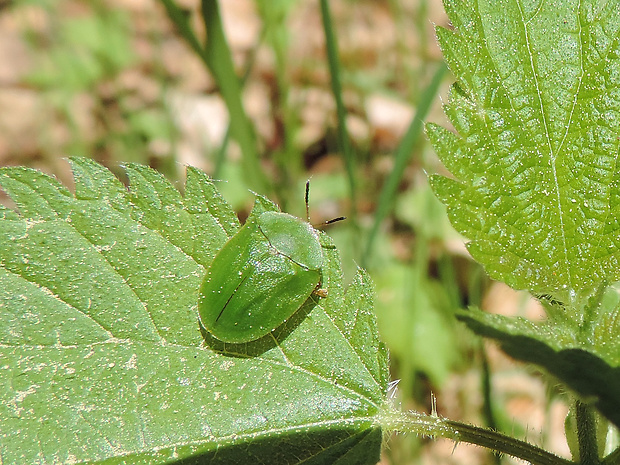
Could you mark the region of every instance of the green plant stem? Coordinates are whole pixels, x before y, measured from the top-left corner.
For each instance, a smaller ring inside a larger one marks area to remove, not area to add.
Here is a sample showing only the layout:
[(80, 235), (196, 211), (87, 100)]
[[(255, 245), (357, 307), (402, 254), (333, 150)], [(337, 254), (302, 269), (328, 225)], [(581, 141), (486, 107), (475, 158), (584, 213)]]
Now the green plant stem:
[[(212, 176), (214, 179), (218, 179), (224, 167), (226, 160), (226, 156), (231, 135), (231, 121), (229, 121), (222, 143), (216, 155), (215, 164)], [(253, 49), (245, 65), (245, 69), (240, 79), (240, 85), (242, 89), (246, 83), (249, 78), (252, 68), (254, 64), (259, 47), (262, 45), (264, 37), (264, 31), (255, 47)]]
[(288, 199), (296, 197), (297, 192), (292, 190), (297, 188), (296, 183), (302, 172), (302, 152), (295, 147), (294, 136), (299, 122), (290, 103), (290, 97), (291, 79), (289, 69), (290, 61), (288, 56), (290, 39), (287, 24), (287, 17), (295, 3), (270, 0), (257, 0), (256, 4), (263, 24), (262, 34), (265, 38), (265, 43), (271, 48), (275, 61), (275, 82), (270, 90), (272, 103), (272, 116), (274, 127), (274, 141), (277, 145), (271, 147), (271, 156), (277, 166), (277, 181), (273, 186), (281, 207), (286, 211)]
[(438, 416), (424, 414), (416, 412), (402, 412), (391, 410), (381, 415), (381, 426), (389, 431), (405, 433), (412, 433), (434, 438), (440, 437), (452, 440), (456, 442), (465, 442), (481, 446), (492, 450), (519, 458), (534, 465), (574, 465), (574, 462), (562, 458), (531, 444), (494, 431), (442, 418)]
[(356, 215), (356, 192), (355, 171), (353, 151), (349, 139), (346, 122), (346, 112), (342, 98), (342, 89), (340, 75), (340, 64), (338, 56), (338, 48), (327, 0), (320, 0), (321, 11), (326, 43), (326, 47), (331, 78), (331, 85), (335, 100), (337, 110), (338, 128), (338, 137), (339, 143), (344, 159), (348, 177), (351, 203), (351, 210), (350, 215), (354, 221)]
[(242, 164), (244, 176), (251, 187), (259, 192), (270, 192), (269, 185), (261, 167), (253, 125), (245, 112), (241, 98), (242, 92), (242, 87), (239, 79), (235, 72), (231, 53), (223, 29), (219, 7), (217, 0), (202, 0), (202, 15), (207, 35), (206, 40), (206, 45), (203, 47), (189, 24), (187, 16), (173, 0), (162, 0), (169, 16), (176, 26), (182, 36), (205, 64), (213, 76), (217, 84), (228, 109), (230, 120), (231, 136), (238, 142), (242, 155)]
[(202, 14), (207, 34), (205, 50), (205, 61), (215, 78), (228, 109), (231, 123), (231, 134), (238, 143), (242, 153), (244, 174), (248, 183), (260, 192), (269, 192), (268, 184), (261, 169), (254, 130), (251, 122), (244, 109), (241, 98), (242, 92), (240, 81), (234, 70), (232, 55), (227, 43), (222, 24), (218, 0), (202, 0)]
[(491, 373), (487, 356), (484, 344), (480, 341), (478, 350), (481, 358), (482, 371), (481, 376), (481, 381), (484, 401), (483, 404), (483, 415), (487, 426), (492, 429), (497, 429), (497, 422), (495, 416), (493, 407), (492, 394)]
[(577, 428), (577, 434), (579, 449), (580, 465), (597, 465), (600, 463), (598, 453), (596, 416), (591, 406), (585, 404), (576, 399), (575, 408), (575, 416)]
[(362, 260), (362, 266), (366, 266), (380, 225), (392, 209), (398, 186), (403, 176), (405, 169), (411, 158), (413, 149), (421, 134), (424, 126), (424, 121), (433, 102), (447, 69), (445, 64), (441, 62), (430, 83), (423, 93), (415, 114), (404, 137), (396, 150), (394, 165), (384, 185), (380, 194), (372, 228), (369, 234)]

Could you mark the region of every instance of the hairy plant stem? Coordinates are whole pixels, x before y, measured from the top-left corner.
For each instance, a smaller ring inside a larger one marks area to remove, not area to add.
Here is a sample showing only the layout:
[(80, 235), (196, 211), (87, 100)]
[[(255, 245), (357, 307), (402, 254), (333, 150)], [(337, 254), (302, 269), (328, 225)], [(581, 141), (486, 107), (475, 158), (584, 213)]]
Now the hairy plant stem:
[(429, 415), (416, 412), (400, 412), (389, 408), (381, 417), (381, 426), (388, 431), (407, 433), (413, 433), (434, 438), (438, 437), (450, 439), (456, 442), (464, 442), (477, 445), (524, 460), (534, 465), (569, 465), (574, 463), (533, 445), (498, 432), (450, 420), (433, 415)]
[(592, 407), (577, 400), (575, 402), (575, 414), (577, 429), (577, 434), (579, 449), (580, 465), (598, 465), (600, 462), (598, 455), (596, 415)]

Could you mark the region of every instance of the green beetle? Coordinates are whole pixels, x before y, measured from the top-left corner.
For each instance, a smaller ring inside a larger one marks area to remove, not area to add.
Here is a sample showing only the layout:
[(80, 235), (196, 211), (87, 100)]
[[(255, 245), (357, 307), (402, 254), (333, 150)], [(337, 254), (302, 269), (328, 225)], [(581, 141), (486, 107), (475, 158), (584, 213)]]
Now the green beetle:
[[(198, 307), (201, 325), (216, 338), (224, 342), (237, 343), (249, 342), (265, 336), (290, 318), (313, 293), (321, 297), (326, 297), (327, 291), (321, 288), (321, 270), (324, 260), (318, 232), (307, 222), (286, 213), (271, 211), (265, 211), (250, 216), (243, 227), (225, 243), (214, 259), (201, 286)], [(338, 221), (345, 218), (338, 218), (327, 223)], [(309, 193), (306, 186), (306, 200)]]

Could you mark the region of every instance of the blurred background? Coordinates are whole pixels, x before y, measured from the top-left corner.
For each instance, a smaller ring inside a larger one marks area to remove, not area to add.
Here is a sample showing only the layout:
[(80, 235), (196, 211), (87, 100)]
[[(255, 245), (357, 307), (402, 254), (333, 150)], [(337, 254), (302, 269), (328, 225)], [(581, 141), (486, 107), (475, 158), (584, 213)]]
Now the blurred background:
[[(65, 157), (82, 156), (97, 160), (122, 177), (122, 162), (146, 163), (162, 172), (181, 190), (187, 164), (206, 170), (243, 220), (252, 206), (252, 190), (271, 197), (286, 212), (305, 217), (304, 183), (311, 178), (310, 215), (313, 225), (344, 214), (349, 219), (326, 228), (340, 249), (346, 281), (352, 279), (356, 266), (366, 267), (376, 284), (376, 311), (382, 338), (390, 349), (392, 378), (400, 383), (388, 394), (401, 408), (430, 412), (432, 395), (436, 396), (439, 415), (497, 429), (569, 457), (562, 427), (567, 407), (537, 373), (529, 372), (471, 334), (453, 318), (454, 311), (472, 305), (497, 313), (541, 318), (542, 310), (526, 295), (489, 280), (482, 269), (469, 258), (462, 239), (449, 225), (445, 211), (429, 189), (425, 173), (444, 172), (425, 138), (422, 121), (431, 121), (450, 127), (440, 108), (454, 79), (445, 68), (434, 35), (434, 26), (450, 27), (440, 0), (245, 0), (205, 1), (205, 11), (197, 0), (0, 0), (0, 166), (25, 165), (52, 174), (71, 187), (71, 175)], [(479, 448), (407, 436), (390, 438), (382, 464), (476, 464), (513, 463)]]

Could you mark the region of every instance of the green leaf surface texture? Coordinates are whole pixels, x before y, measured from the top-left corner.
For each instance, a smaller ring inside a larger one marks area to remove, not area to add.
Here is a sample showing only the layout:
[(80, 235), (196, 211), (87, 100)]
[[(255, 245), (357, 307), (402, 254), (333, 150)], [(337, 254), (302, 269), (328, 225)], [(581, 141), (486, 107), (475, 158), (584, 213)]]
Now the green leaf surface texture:
[[(158, 173), (142, 165), (128, 164), (129, 190), (104, 167), (86, 159), (72, 159), (75, 195), (51, 177), (27, 168), (0, 168), (0, 185), (17, 205), (16, 210), (0, 209), (0, 455), (3, 463), (220, 463), (311, 464), (318, 463), (367, 464), (378, 462), (382, 434), (374, 419), (385, 400), (388, 377), (386, 350), (379, 341), (373, 313), (373, 288), (366, 274), (360, 270), (345, 294), (338, 253), (328, 236), (320, 235), (326, 260), (322, 275), (330, 296), (310, 299), (294, 317), (267, 337), (251, 343), (234, 345), (219, 343), (200, 330), (197, 311), (198, 291), (205, 272), (218, 250), (240, 227), (236, 216), (204, 172), (189, 167), (183, 195)], [(256, 208), (276, 210), (277, 206), (259, 196)]]
[(453, 226), (469, 240), (468, 251), (491, 275), (517, 289), (526, 289), (541, 299), (547, 311), (547, 321), (540, 324), (488, 315), (473, 310), (460, 318), (479, 334), (496, 339), (508, 353), (519, 359), (542, 366), (595, 405), (618, 426), (620, 406), (620, 308), (617, 289), (607, 286), (620, 280), (620, 203), (618, 150), (620, 142), (620, 1), (580, 0), (444, 0), (444, 4), (454, 29), (437, 28), (438, 38), (445, 57), (456, 78), (445, 110), (457, 133), (430, 123), (426, 130), (440, 159), (452, 176), (432, 175), (430, 180), (435, 193), (446, 206)]
[(431, 180), (436, 193), (448, 207), (452, 224), (470, 240), (469, 251), (492, 275), (516, 288), (550, 294), (564, 302), (582, 297), (603, 282), (620, 280), (620, 204), (618, 152), (620, 141), (620, 62), (619, 55), (620, 5), (618, 1), (548, 0), (541, 1), (501, 0), (472, 1), (448, 0), (444, 5), (456, 30), (438, 29), (438, 35), (445, 57), (457, 79), (445, 109), (459, 135), (436, 126), (429, 126), (429, 135), (441, 160), (456, 179), (434, 176)]

